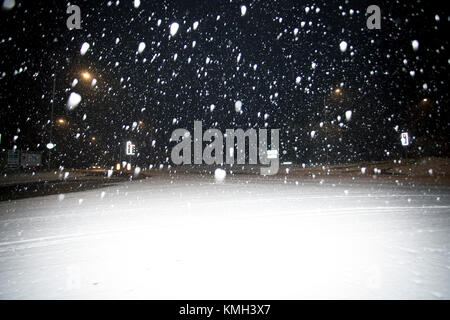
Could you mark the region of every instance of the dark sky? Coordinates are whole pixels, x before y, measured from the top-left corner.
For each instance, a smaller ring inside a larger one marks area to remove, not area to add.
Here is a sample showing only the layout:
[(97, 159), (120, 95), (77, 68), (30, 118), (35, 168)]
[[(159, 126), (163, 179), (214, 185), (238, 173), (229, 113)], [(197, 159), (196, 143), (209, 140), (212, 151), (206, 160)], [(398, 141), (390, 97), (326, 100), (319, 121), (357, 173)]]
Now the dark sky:
[[(136, 142), (142, 164), (160, 164), (170, 155), (169, 136), (178, 127), (192, 129), (194, 120), (202, 120), (204, 128), (281, 128), (282, 161), (321, 162), (327, 145), (334, 162), (384, 159), (400, 155), (399, 134), (404, 129), (413, 135), (412, 155), (449, 155), (449, 95), (448, 78), (450, 58), (448, 47), (449, 12), (433, 1), (378, 1), (382, 15), (381, 30), (368, 30), (366, 26), (366, 9), (373, 1), (142, 1), (136, 9), (133, 0), (109, 1), (73, 1), (81, 10), (82, 30), (68, 30), (66, 25), (68, 1), (16, 1), (13, 9), (0, 11), (0, 120), (3, 149), (17, 148), (44, 151), (48, 140), (53, 79), (56, 75), (55, 118), (62, 117), (69, 120), (68, 126), (54, 128), (54, 140), (59, 161), (68, 166), (82, 166), (94, 162), (113, 162), (120, 158), (121, 144), (129, 138)], [(83, 100), (74, 110), (67, 110), (66, 103), (71, 92), (79, 93)], [(82, 71), (89, 71), (98, 81), (94, 87), (80, 77)], [(181, 25), (176, 35), (170, 36), (170, 26), (174, 21)], [(81, 55), (80, 48), (85, 41), (91, 46), (85, 55)], [(238, 99), (243, 104), (241, 114), (235, 111), (235, 103)], [(342, 95), (334, 96), (331, 90), (342, 86)], [(145, 51), (138, 53), (139, 42), (146, 43)], [(339, 46), (343, 40), (349, 45), (343, 53)], [(351, 110), (352, 120), (346, 121), (344, 113)], [(418, 40), (419, 50), (413, 50), (412, 40)], [(248, 11), (242, 17), (240, 5), (245, 5)], [(327, 115), (323, 111), (324, 96), (328, 107)], [(133, 128), (133, 121), (144, 123)], [(72, 88), (74, 78), (80, 79)], [(200, 24), (193, 30), (195, 20)]]

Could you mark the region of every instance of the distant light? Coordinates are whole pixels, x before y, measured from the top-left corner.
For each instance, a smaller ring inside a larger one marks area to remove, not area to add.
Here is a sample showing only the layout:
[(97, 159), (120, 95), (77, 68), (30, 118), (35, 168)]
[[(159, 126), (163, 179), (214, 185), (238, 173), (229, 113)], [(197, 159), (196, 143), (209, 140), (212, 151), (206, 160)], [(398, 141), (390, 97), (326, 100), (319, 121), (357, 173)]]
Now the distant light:
[(91, 74), (88, 72), (84, 72), (83, 71), (82, 76), (85, 80), (90, 80), (91, 78)]
[(334, 90), (335, 95), (336, 94), (340, 94), (341, 93), (341, 89), (339, 88), (338, 88)]
[(92, 137), (91, 139), (92, 141), (96, 141), (96, 137)]
[(66, 120), (62, 118), (58, 118), (60, 119), (57, 119), (57, 123), (62, 125), (66, 123)]
[(50, 150), (54, 148), (55, 146), (56, 145), (52, 143), (52, 142), (49, 143), (45, 146)]
[(424, 103), (428, 102), (428, 100), (429, 99), (425, 98), (423, 100)]
[(120, 170), (121, 169), (121, 165), (122, 164), (118, 163), (116, 165), (116, 170)]

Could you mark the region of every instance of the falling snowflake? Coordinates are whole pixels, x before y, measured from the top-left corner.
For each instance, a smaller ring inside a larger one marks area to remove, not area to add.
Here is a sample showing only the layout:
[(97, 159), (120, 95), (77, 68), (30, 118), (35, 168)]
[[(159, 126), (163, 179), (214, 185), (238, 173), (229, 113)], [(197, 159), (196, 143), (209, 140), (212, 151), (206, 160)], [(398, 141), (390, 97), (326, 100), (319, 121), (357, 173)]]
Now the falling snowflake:
[(170, 26), (170, 34), (172, 37), (175, 36), (178, 31), (179, 27), (179, 24), (177, 22), (173, 22)]
[(86, 42), (84, 42), (81, 47), (80, 51), (81, 55), (85, 55), (89, 49), (90, 48), (90, 44)]

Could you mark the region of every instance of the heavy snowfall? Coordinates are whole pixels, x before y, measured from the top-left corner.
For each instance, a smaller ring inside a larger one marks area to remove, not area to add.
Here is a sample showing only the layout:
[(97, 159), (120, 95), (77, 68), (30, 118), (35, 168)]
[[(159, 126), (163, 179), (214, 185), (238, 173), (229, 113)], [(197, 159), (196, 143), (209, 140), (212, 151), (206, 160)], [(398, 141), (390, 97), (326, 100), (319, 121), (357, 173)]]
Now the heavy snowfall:
[[(0, 299), (450, 299), (450, 203), (449, 92), (448, 9), (423, 1), (380, 1), (375, 7), (369, 1), (162, 1), (134, 0), (57, 2), (0, 0)], [(271, 132), (270, 146), (250, 137), (224, 146), (228, 130)], [(183, 159), (199, 156), (200, 162), (176, 162), (172, 150), (184, 140)], [(266, 156), (277, 162), (277, 171), (264, 172)], [(194, 123), (202, 124), (204, 132), (197, 137)], [(174, 131), (184, 132), (172, 140)], [(233, 161), (242, 155), (244, 162)]]

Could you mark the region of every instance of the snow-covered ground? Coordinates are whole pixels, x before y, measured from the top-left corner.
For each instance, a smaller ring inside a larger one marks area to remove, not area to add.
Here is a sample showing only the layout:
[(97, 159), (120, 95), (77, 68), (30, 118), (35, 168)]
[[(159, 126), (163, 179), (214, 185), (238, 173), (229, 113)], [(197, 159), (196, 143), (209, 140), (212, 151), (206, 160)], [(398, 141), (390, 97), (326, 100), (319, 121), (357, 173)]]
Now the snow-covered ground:
[(185, 174), (173, 175), (157, 174), (142, 180), (126, 182), (100, 189), (0, 203), (0, 299), (58, 298), (238, 299), (365, 298), (389, 298), (450, 299), (450, 188), (449, 184), (400, 183), (383, 178), (371, 179), (329, 177), (324, 179), (285, 176), (265, 177), (257, 175), (227, 175), (223, 182), (215, 182), (213, 175)]

